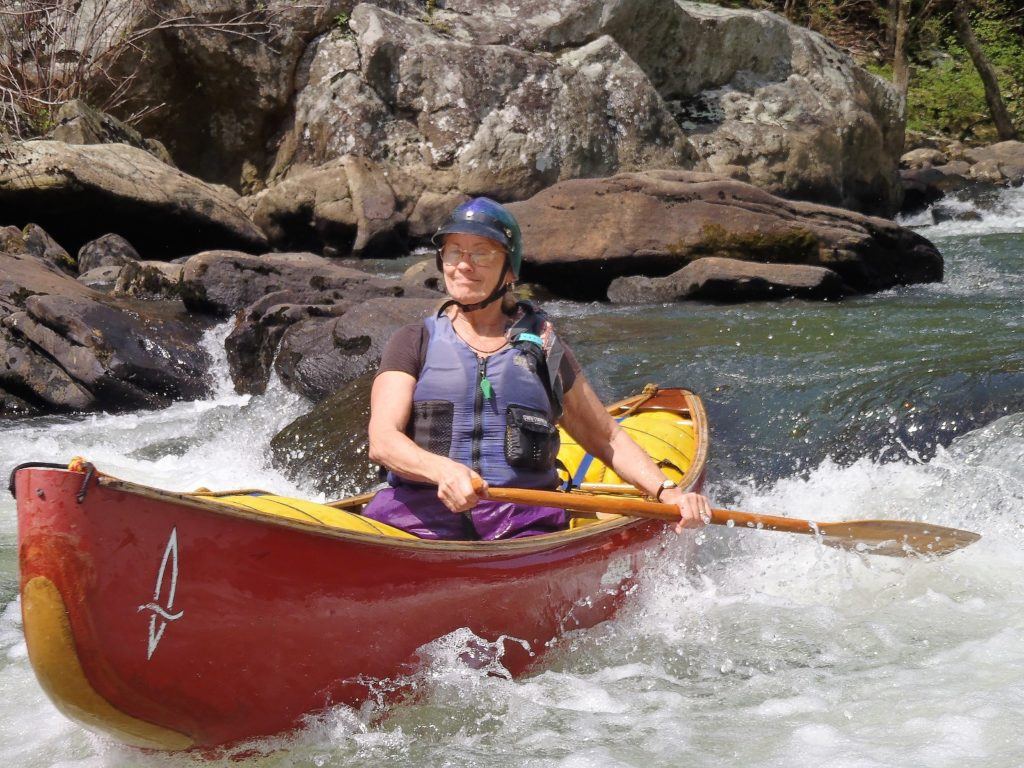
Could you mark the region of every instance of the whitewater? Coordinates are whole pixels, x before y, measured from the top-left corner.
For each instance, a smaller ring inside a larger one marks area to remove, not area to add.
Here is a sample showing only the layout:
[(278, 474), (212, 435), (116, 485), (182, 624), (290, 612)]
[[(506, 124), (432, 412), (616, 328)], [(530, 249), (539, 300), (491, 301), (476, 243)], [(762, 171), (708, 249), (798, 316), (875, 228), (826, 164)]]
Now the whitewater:
[[(1024, 761), (1024, 553), (1024, 329), (1024, 190), (1008, 190), (983, 205), (969, 199), (942, 201), (948, 210), (981, 218), (932, 224), (929, 213), (905, 221), (938, 244), (946, 260), (945, 282), (827, 304), (790, 301), (730, 307), (686, 304), (631, 309), (558, 302), (549, 307), (602, 397), (628, 394), (647, 381), (691, 387), (704, 398), (713, 428), (708, 493), (722, 506), (822, 520), (885, 518), (921, 520), (982, 532), (982, 541), (947, 558), (894, 560), (831, 550), (801, 536), (718, 528), (666, 539), (627, 606), (614, 621), (566, 636), (535, 673), (518, 681), (464, 665), (459, 655), (474, 639), (467, 631), (436, 640), (425, 654), (430, 660), (416, 675), (422, 698), (402, 706), (339, 707), (309, 720), (303, 730), (214, 759), (142, 753), (81, 729), (58, 713), (34, 680), (21, 633), (14, 501), (0, 499), (0, 765), (23, 767), (339, 766), (389, 763), (432, 766), (832, 766), (1020, 766)], [(287, 494), (313, 496), (269, 466), (269, 440), (310, 405), (274, 381), (263, 396), (237, 395), (227, 377), (221, 325), (203, 339), (214, 360), (217, 383), (211, 398), (147, 412), (28, 419), (0, 425), (0, 473), (25, 460), (64, 461), (81, 454), (114, 476), (174, 490), (255, 486)]]

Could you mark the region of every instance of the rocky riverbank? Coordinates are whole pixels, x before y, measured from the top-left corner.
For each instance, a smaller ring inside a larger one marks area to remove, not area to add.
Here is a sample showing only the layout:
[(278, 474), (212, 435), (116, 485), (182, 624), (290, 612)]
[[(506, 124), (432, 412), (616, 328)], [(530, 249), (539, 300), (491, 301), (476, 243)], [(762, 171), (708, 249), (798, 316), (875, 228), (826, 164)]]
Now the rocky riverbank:
[[(729, 302), (794, 297), (826, 300), (943, 278), (942, 256), (927, 240), (875, 214), (893, 214), (914, 180), (896, 169), (903, 138), (899, 101), (888, 84), (864, 71), (826, 39), (770, 13), (663, 0), (623, 3), (604, 13), (601, 3), (525, 0), (498, 7), (470, 0), (420, 4), (395, 0), (329, 9), (271, 4), (275, 20), (293, 22), (271, 58), (258, 36), (225, 48), (212, 28), (170, 29), (146, 37), (137, 54), (175, 66), (139, 69), (135, 95), (165, 99), (167, 108), (135, 129), (80, 102), (65, 103), (50, 134), (40, 140), (0, 142), (0, 266), (5, 414), (153, 406), (202, 393), (204, 361), (194, 342), (200, 329), (220, 318), (235, 318), (226, 346), (236, 388), (243, 392), (262, 392), (273, 370), (290, 389), (318, 401), (370, 371), (390, 331), (422, 314), (439, 298), (437, 275), (428, 260), (403, 278), (372, 275), (351, 259), (401, 256), (424, 244), (451, 207), (480, 193), (508, 202), (524, 226), (525, 280), (558, 297), (632, 303), (692, 300)], [(182, 78), (204, 84), (200, 96)]]

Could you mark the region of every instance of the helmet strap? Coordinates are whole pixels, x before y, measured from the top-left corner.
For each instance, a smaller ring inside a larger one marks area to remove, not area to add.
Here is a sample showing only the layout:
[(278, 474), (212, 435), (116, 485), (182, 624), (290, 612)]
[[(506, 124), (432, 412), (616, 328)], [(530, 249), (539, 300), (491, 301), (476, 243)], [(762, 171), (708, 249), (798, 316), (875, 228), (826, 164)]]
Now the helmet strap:
[(509, 263), (507, 257), (496, 286), (487, 298), (479, 302), (471, 304), (463, 304), (456, 301), (452, 301), (464, 312), (471, 312), (483, 309), (503, 297), (508, 292), (510, 285), (504, 281), (509, 269)]

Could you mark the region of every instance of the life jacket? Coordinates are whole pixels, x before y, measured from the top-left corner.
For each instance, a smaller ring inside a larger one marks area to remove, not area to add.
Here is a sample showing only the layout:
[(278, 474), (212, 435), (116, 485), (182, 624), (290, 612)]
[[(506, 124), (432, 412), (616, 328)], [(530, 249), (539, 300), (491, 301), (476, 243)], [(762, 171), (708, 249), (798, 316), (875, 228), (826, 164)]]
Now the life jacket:
[[(458, 337), (444, 309), (424, 320), (429, 338), (422, 370), (414, 388), (412, 414), (406, 432), (420, 447), (435, 454), (444, 455), (477, 471), (488, 483), (499, 487), (554, 488), (559, 482), (554, 466), (560, 444), (556, 423), (561, 414), (562, 389), (558, 371), (562, 353), (560, 344), (550, 331), (545, 345), (544, 332), (546, 317), (527, 302), (519, 302), (524, 311), (510, 331), (510, 345), (489, 357), (482, 357)], [(389, 481), (393, 485), (411, 483), (390, 472)]]

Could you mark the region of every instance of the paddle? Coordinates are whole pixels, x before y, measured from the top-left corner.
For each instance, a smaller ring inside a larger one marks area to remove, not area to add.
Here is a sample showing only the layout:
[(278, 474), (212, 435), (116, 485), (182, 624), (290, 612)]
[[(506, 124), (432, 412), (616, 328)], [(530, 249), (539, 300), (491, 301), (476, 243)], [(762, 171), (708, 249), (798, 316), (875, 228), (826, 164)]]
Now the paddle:
[[(721, 509), (712, 509), (711, 523), (716, 525), (737, 526), (813, 535), (826, 545), (858, 552), (899, 557), (912, 555), (944, 555), (967, 546), (982, 537), (976, 533), (927, 523), (895, 520), (868, 520), (819, 523), (807, 520)], [(550, 506), (577, 511), (600, 512), (677, 522), (679, 518), (678, 510), (672, 505), (620, 497), (612, 498), (583, 494), (508, 488), (491, 488), (481, 496), (489, 499), (529, 505)]]

